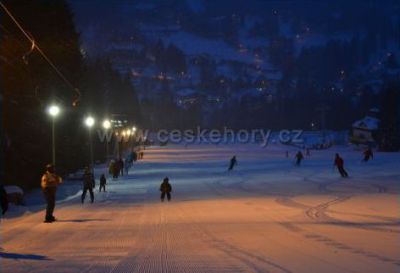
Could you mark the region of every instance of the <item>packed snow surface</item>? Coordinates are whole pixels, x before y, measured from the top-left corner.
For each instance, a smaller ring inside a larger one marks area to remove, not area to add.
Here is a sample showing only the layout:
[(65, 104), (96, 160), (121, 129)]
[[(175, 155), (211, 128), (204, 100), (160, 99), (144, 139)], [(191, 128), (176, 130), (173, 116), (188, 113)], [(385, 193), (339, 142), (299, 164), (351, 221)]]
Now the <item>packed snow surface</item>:
[[(58, 204), (54, 213), (59, 221), (49, 224), (43, 223), (44, 210), (35, 210), (18, 217), (11, 217), (13, 211), (1, 221), (0, 272), (48, 273), (67, 272), (230, 272), (305, 272), (345, 273), (400, 272), (400, 210), (398, 199), (400, 176), (400, 153), (375, 153), (375, 158), (368, 163), (361, 162), (361, 153), (345, 147), (334, 147), (328, 150), (312, 151), (299, 168), (293, 165), (295, 148), (273, 145), (262, 148), (256, 145), (238, 145), (204, 145), (155, 147), (146, 150), (142, 161), (136, 163), (130, 173), (116, 181), (108, 179), (107, 192), (100, 194), (96, 188), (95, 204), (80, 204), (79, 194)], [(172, 201), (161, 203), (159, 199), (159, 185), (165, 176), (169, 177), (173, 188)], [(333, 158), (336, 151), (341, 154), (350, 177), (343, 180), (333, 167)], [(228, 162), (233, 155), (237, 156), (238, 164), (233, 171), (227, 172)], [(60, 195), (72, 182), (66, 181), (59, 191)], [(99, 175), (107, 169), (99, 167), (96, 171), (97, 183)], [(289, 149), (289, 158), (285, 157)]]

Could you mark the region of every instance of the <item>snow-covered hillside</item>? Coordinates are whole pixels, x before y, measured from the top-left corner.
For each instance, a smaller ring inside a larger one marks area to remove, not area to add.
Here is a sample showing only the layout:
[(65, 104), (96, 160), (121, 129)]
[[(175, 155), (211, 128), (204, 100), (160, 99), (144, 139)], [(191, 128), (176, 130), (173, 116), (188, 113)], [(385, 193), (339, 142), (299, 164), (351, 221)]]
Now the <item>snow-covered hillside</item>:
[[(380, 95), (385, 92), (389, 83), (398, 81), (400, 74), (400, 6), (394, 1), (374, 2), (366, 1), (310, 1), (246, 1), (232, 0), (227, 4), (223, 1), (153, 1), (125, 3), (116, 2), (110, 6), (100, 5), (93, 9), (81, 1), (70, 0), (73, 7), (77, 7), (76, 20), (78, 28), (82, 31), (82, 50), (89, 61), (97, 58), (110, 60), (114, 69), (125, 76), (129, 76), (141, 102), (146, 105), (143, 109), (146, 122), (158, 128), (166, 127), (163, 117), (171, 112), (168, 105), (169, 101), (175, 102), (176, 112), (184, 112), (192, 122), (183, 121), (172, 126), (189, 126), (197, 123), (206, 126), (264, 127), (273, 124), (273, 128), (294, 127), (308, 128), (311, 123), (322, 130), (325, 122), (317, 121), (316, 115), (322, 104), (331, 108), (326, 124), (328, 129), (347, 129), (355, 119), (359, 118), (371, 107), (384, 107)], [(193, 90), (190, 95), (181, 96), (182, 90)], [(220, 119), (214, 122), (206, 117), (219, 115)], [(267, 118), (272, 116), (277, 116), (276, 122)], [(167, 105), (159, 105), (160, 101), (165, 101)], [(343, 115), (338, 117), (333, 114), (339, 112)], [(227, 113), (223, 118), (219, 113)], [(290, 115), (290, 121), (284, 119)]]

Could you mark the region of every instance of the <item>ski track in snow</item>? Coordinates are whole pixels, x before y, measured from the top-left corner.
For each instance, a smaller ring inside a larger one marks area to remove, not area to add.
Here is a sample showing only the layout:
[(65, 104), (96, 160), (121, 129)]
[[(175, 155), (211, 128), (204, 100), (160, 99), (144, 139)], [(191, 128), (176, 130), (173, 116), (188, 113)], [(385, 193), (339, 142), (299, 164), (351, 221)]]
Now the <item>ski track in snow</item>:
[[(345, 148), (336, 148), (344, 155), (351, 178), (343, 179), (332, 169), (332, 158), (336, 150), (314, 151), (299, 168), (292, 165), (293, 159), (283, 157), (288, 148), (294, 156), (295, 148), (273, 145), (264, 149), (253, 145), (197, 145), (190, 147), (155, 147), (145, 151), (145, 159), (134, 165), (128, 176), (116, 181), (109, 180), (106, 193), (95, 192), (95, 204), (80, 204), (80, 199), (76, 198), (57, 204), (55, 212), (58, 222), (50, 224), (42, 223), (44, 211), (35, 212), (25, 216), (1, 219), (0, 272), (48, 273), (67, 272), (101, 273), (156, 272), (169, 273), (200, 272), (275, 272), (279, 273), (306, 272), (400, 272), (399, 240), (400, 226), (398, 196), (400, 189), (398, 168), (394, 162), (399, 161), (400, 154), (377, 153), (374, 160), (366, 164), (359, 164), (360, 154)], [(160, 203), (158, 188), (162, 178), (168, 174), (173, 187), (172, 201)], [(235, 153), (240, 163), (233, 171), (226, 171), (228, 160)]]

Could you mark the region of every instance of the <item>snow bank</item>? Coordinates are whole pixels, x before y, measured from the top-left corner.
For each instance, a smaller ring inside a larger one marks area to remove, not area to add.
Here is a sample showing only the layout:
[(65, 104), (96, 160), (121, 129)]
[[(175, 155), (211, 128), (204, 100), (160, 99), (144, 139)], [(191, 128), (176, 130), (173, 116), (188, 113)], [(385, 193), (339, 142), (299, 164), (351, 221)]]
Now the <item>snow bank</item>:
[(5, 189), (8, 195), (9, 194), (15, 193), (23, 195), (24, 193), (24, 191), (19, 186), (13, 185), (6, 185), (8, 186), (4, 186)]

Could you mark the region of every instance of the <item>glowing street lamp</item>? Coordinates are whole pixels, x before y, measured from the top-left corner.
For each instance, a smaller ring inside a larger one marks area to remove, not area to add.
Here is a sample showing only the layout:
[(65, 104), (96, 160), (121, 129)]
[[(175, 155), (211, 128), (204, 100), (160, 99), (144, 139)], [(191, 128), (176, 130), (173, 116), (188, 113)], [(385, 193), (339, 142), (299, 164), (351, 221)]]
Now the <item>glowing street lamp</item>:
[[(102, 124), (103, 127), (106, 132), (107, 134), (107, 132), (111, 127), (111, 122), (107, 119), (105, 119)], [(108, 138), (108, 134), (105, 135), (106, 147), (106, 161), (108, 158), (108, 152), (109, 154), (108, 143), (109, 139)]]
[(95, 119), (93, 117), (89, 116), (85, 119), (85, 125), (90, 129), (95, 123)]
[(55, 147), (55, 118), (59, 115), (60, 111), (60, 110), (59, 106), (55, 105), (50, 105), (47, 110), (48, 114), (52, 117), (52, 163), (54, 167), (56, 162)]
[(55, 118), (60, 112), (60, 108), (56, 105), (51, 105), (48, 109), (48, 114), (53, 117)]
[(89, 134), (90, 150), (90, 155), (91, 165), (92, 169), (94, 167), (93, 152), (93, 148), (91, 128), (93, 127), (95, 123), (95, 119), (93, 117), (89, 116), (87, 118), (86, 116), (85, 122), (84, 120), (86, 126), (87, 126), (89, 130)]
[(106, 119), (107, 120), (104, 120), (102, 124), (103, 128), (107, 130), (111, 128), (111, 122), (110, 121)]

